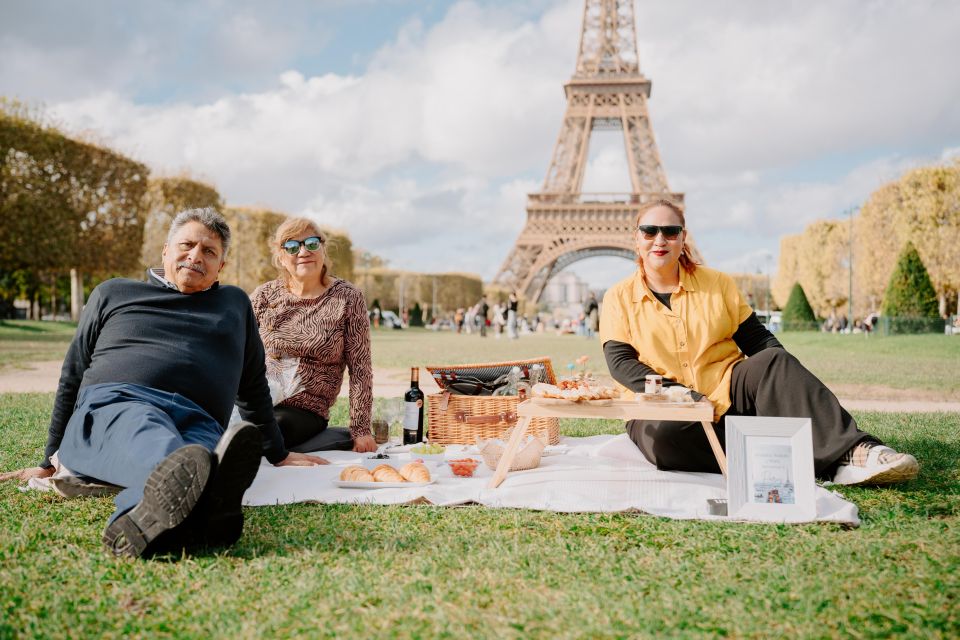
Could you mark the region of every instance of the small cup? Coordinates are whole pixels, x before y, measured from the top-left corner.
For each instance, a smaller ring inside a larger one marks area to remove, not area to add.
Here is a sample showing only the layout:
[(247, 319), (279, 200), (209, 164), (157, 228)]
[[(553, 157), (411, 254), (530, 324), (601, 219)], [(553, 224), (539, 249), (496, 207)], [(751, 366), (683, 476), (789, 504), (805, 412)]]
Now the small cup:
[(378, 444), (384, 444), (388, 442), (390, 437), (390, 431), (389, 424), (386, 420), (380, 419), (374, 419), (371, 424), (375, 442)]
[(662, 376), (655, 374), (648, 374), (645, 378), (645, 385), (644, 390), (645, 394), (652, 395), (660, 394), (662, 391)]

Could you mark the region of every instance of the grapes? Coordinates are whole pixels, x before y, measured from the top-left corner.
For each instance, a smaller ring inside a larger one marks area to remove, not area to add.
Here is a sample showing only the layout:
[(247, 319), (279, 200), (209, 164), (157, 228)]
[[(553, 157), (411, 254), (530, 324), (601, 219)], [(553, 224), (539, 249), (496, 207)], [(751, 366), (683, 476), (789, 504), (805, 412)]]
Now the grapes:
[(439, 455), (444, 453), (445, 447), (438, 444), (434, 444), (422, 443), (411, 448), (410, 452), (415, 454), (428, 455)]

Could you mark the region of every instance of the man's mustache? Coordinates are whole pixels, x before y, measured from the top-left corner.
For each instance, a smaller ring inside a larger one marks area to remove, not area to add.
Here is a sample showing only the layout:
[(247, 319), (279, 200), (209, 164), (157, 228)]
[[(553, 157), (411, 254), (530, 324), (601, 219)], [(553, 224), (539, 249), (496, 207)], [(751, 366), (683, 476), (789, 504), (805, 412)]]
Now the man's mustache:
[(178, 270), (181, 268), (186, 268), (194, 271), (200, 274), (205, 276), (206, 272), (204, 268), (200, 265), (191, 263), (186, 261), (181, 261), (176, 264)]

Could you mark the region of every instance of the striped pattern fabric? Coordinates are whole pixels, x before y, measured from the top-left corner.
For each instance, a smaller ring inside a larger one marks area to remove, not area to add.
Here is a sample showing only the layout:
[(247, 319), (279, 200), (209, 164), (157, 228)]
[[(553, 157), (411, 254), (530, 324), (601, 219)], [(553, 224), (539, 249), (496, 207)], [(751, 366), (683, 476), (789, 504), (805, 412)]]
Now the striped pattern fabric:
[(303, 391), (284, 400), (281, 404), (306, 410), (328, 418), (330, 408), (337, 399), (345, 370), (349, 370), (350, 431), (353, 439), (371, 434), (372, 374), (369, 321), (362, 292), (350, 283), (336, 279), (327, 291), (316, 299), (302, 299), (290, 293), (282, 281), (278, 279), (260, 285), (252, 295), (252, 303), (265, 349), (268, 368), (280, 358), (300, 358), (298, 373), (304, 387)]

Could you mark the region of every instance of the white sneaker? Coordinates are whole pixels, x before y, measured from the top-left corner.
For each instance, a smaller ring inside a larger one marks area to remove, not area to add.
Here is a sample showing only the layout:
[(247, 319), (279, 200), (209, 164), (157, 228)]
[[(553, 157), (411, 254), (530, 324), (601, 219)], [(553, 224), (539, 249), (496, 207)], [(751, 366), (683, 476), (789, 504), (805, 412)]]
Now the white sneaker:
[(880, 485), (897, 483), (917, 478), (920, 465), (912, 455), (898, 452), (887, 446), (869, 442), (863, 442), (853, 447), (844, 455), (832, 481), (841, 485), (854, 485), (865, 484)]

